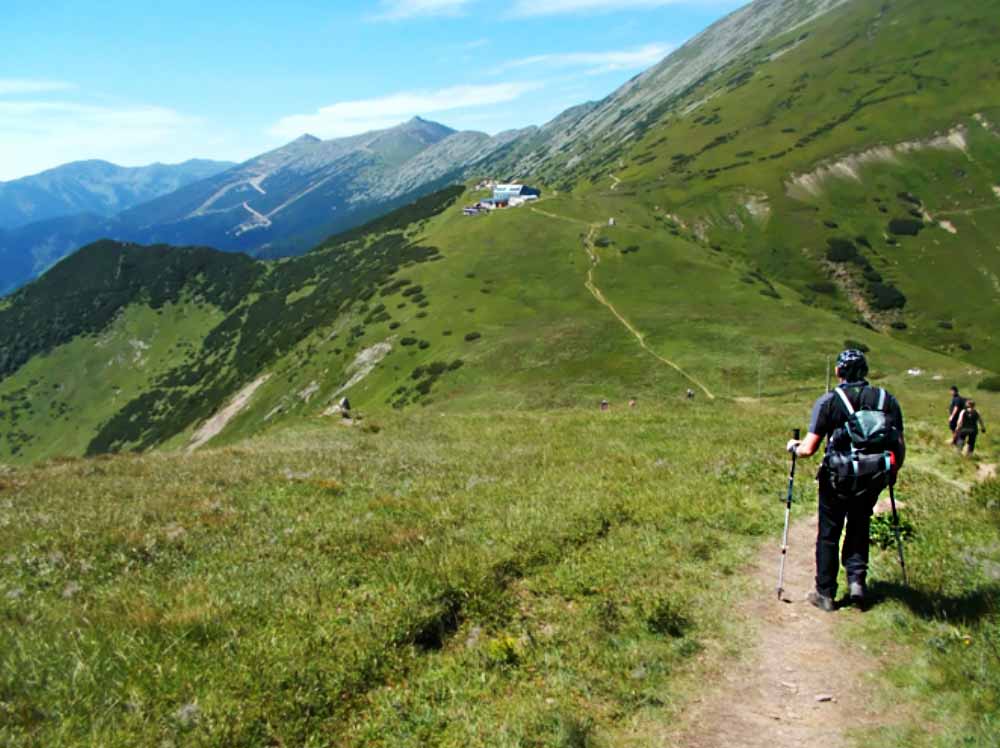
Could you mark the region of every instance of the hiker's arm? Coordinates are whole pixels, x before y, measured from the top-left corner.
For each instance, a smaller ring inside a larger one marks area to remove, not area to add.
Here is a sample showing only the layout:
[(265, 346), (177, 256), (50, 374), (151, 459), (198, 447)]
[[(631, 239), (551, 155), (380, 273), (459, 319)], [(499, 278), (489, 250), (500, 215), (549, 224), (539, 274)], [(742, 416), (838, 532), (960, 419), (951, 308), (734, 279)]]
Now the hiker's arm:
[(822, 439), (818, 434), (811, 432), (806, 435), (805, 439), (800, 441), (794, 440), (790, 440), (787, 447), (789, 452), (793, 452), (797, 457), (810, 457), (816, 453), (818, 449)]

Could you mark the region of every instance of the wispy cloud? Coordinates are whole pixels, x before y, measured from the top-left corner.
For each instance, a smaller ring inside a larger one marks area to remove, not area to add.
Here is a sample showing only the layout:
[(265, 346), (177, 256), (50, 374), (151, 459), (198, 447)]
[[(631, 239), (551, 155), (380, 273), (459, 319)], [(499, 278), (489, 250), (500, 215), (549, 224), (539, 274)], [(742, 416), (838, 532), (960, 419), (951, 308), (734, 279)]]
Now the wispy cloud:
[(75, 88), (74, 84), (63, 81), (31, 79), (20, 79), (0, 78), (0, 96), (4, 96), (20, 94), (32, 94), (53, 92), (70, 90)]
[(189, 157), (192, 142), (196, 142), (202, 121), (169, 108), (154, 106), (132, 106), (112, 107), (82, 103), (77, 101), (34, 97), (36, 98), (0, 98), (0, 179), (16, 178), (67, 162), (84, 158), (101, 158), (124, 164), (146, 163), (157, 158), (182, 160)]
[(373, 16), (374, 20), (397, 20), (422, 16), (456, 15), (462, 11), (465, 6), (469, 4), (470, 0), (381, 0), (380, 5), (380, 11)]
[(668, 44), (652, 43), (638, 48), (597, 52), (556, 53), (539, 55), (513, 60), (501, 66), (500, 71), (526, 67), (540, 67), (544, 69), (563, 68), (584, 68), (586, 73), (591, 75), (645, 68), (662, 60), (674, 47)]
[(440, 112), (484, 107), (512, 101), (540, 87), (539, 83), (527, 81), (485, 85), (461, 85), (430, 91), (401, 92), (382, 97), (340, 102), (324, 107), (312, 114), (300, 114), (283, 117), (269, 130), (272, 135), (291, 139), (307, 132), (322, 138), (340, 137), (392, 126), (408, 118), (419, 115), (430, 115)]
[(611, 12), (636, 9), (661, 7), (671, 5), (719, 5), (718, 0), (515, 0), (512, 9), (515, 14), (521, 16), (542, 16), (569, 13), (594, 12)]
[[(528, 17), (587, 12), (610, 12), (684, 4), (689, 5), (719, 5), (721, 0), (512, 0), (503, 8), (504, 12), (515, 16)], [(429, 16), (458, 15), (481, 4), (472, 0), (381, 0), (381, 10), (374, 18), (381, 20), (397, 20)]]

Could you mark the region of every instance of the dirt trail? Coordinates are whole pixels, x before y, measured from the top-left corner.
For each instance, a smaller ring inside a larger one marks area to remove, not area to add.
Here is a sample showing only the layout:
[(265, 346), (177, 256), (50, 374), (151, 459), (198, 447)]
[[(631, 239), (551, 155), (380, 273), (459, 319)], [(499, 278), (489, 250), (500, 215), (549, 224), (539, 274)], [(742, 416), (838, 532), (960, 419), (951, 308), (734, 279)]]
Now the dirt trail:
[(533, 212), (553, 219), (560, 220), (588, 227), (588, 232), (584, 240), (584, 246), (590, 260), (585, 286), (598, 302), (608, 309), (638, 342), (645, 351), (662, 363), (672, 368), (704, 392), (708, 398), (714, 400), (715, 396), (705, 385), (674, 362), (662, 356), (655, 351), (646, 343), (644, 335), (625, 318), (604, 295), (594, 281), (594, 272), (600, 263), (600, 258), (595, 248), (594, 239), (597, 232), (603, 225), (598, 223), (591, 224), (581, 220), (555, 214), (536, 208), (530, 208)]
[(838, 633), (849, 616), (863, 615), (850, 607), (831, 614), (822, 612), (805, 601), (806, 594), (813, 588), (816, 518), (795, 522), (790, 529), (783, 602), (776, 599), (779, 548), (777, 543), (768, 544), (759, 554), (753, 573), (753, 592), (737, 612), (757, 630), (745, 658), (719, 675), (716, 687), (689, 707), (682, 730), (667, 733), (655, 744), (680, 748), (788, 748), (813, 745), (831, 748), (850, 745), (846, 730), (884, 725), (890, 716), (873, 708), (867, 675), (878, 670), (878, 662), (864, 650), (847, 646)]

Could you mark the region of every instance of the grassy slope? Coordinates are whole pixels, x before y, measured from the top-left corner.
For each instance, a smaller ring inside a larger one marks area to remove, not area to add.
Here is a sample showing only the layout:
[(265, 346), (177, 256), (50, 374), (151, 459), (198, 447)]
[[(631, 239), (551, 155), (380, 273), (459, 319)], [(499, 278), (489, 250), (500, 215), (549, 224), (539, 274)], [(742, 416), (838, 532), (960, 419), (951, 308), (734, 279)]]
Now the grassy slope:
[[(101, 334), (81, 336), (45, 355), (33, 357), (16, 378), (0, 381), (0, 400), (5, 406), (6, 439), (0, 454), (11, 454), (18, 445), (34, 458), (82, 454), (108, 415), (109, 409), (127, 402), (147, 389), (179, 359), (200, 356), (200, 345), (205, 336), (224, 316), (216, 307), (185, 300), (154, 310), (142, 304), (129, 305)], [(22, 441), (22, 434), (31, 441)]]
[[(828, 238), (866, 236), (873, 248), (860, 250), (873, 267), (909, 297), (902, 317), (910, 327), (903, 336), (995, 369), (1000, 359), (993, 334), (998, 262), (994, 237), (1000, 226), (1000, 203), (992, 191), (1000, 161), (1000, 137), (972, 118), (978, 112), (994, 123), (1000, 92), (995, 67), (981, 63), (999, 56), (997, 19), (986, 5), (970, 0), (936, 7), (917, 1), (854, 3), (739, 60), (673, 103), (674, 107), (634, 145), (618, 147), (576, 167), (579, 174), (591, 174), (593, 192), (608, 192), (611, 172), (623, 181), (617, 192), (648, 208), (679, 215), (693, 234), (787, 282), (809, 300), (854, 318), (857, 313), (844, 295), (830, 299), (810, 291), (805, 285), (829, 278), (824, 258)], [(818, 164), (878, 145), (926, 139), (958, 125), (968, 128), (969, 152), (934, 150), (901, 156), (893, 163), (860, 168), (861, 181), (830, 179), (819, 196), (794, 199), (785, 194), (791, 176), (812, 171)], [(890, 218), (907, 215), (908, 204), (896, 197), (902, 190), (913, 193), (933, 216), (954, 221), (958, 235), (931, 226), (916, 238), (900, 237), (897, 248), (887, 245), (884, 236)], [(753, 194), (767, 199), (771, 217), (754, 219), (745, 206)], [(955, 332), (942, 334), (939, 321), (952, 322)], [(882, 199), (888, 213), (880, 213), (874, 198)]]
[[(739, 572), (756, 544), (779, 533), (786, 462), (780, 448), (790, 426), (805, 419), (807, 399), (778, 404), (678, 402), (630, 410), (455, 413), (429, 408), (406, 414), (389, 413), (351, 429), (334, 422), (301, 425), (191, 457), (157, 455), (67, 461), (2, 473), (0, 538), (6, 554), (0, 572), (0, 709), (0, 739), (11, 745), (136, 745), (171, 740), (191, 745), (595, 745), (631, 732), (631, 725), (675, 717), (706, 667), (735, 652), (749, 632), (726, 608), (743, 587)], [(985, 739), (995, 727), (990, 709), (999, 692), (988, 642), (997, 636), (995, 613), (997, 504), (972, 503), (931, 471), (966, 480), (972, 467), (939, 457), (940, 417), (930, 422), (909, 411), (913, 466), (900, 490), (919, 535), (908, 547), (914, 592), (901, 591), (892, 553), (876, 554), (874, 575), (888, 600), (866, 620), (870, 642), (890, 650), (906, 672), (887, 682), (886, 700), (933, 707), (907, 744), (948, 745), (941, 736)], [(805, 477), (798, 514), (814, 510)], [(912, 660), (935, 688), (913, 683)], [(978, 677), (972, 697), (960, 675)], [(908, 409), (920, 396), (903, 391)], [(958, 508), (969, 520), (956, 527)]]
[[(893, 31), (895, 45), (864, 41), (875, 6), (861, 1), (847, 11), (857, 21), (823, 20), (800, 46), (687, 117), (673, 117), (604, 166), (625, 181), (615, 189), (603, 173), (570, 195), (548, 193), (538, 206), (469, 220), (454, 208), (404, 229), (408, 218), (338, 238), (306, 257), (270, 265), (227, 316), (204, 369), (171, 357), (173, 342), (201, 337), (223, 312), (164, 305), (162, 316), (133, 305), (106, 331), (107, 355), (88, 337), (65, 343), (0, 382), (6, 393), (39, 379), (33, 408), (46, 414), (55, 385), (86, 382), (80, 373), (130, 351), (131, 336), (162, 335), (149, 363), (159, 394), (122, 405), (76, 389), (78, 406), (95, 425), (118, 414), (107, 440), (128, 448), (151, 438), (180, 448), (197, 422), (263, 370), (274, 375), (215, 443), (231, 447), (186, 457), (165, 453), (28, 466), (0, 472), (0, 631), (0, 739), (13, 744), (147, 744), (166, 739), (193, 744), (587, 745), (602, 737), (612, 743), (638, 719), (670, 719), (710, 662), (746, 636), (725, 614), (753, 545), (778, 531), (785, 461), (779, 445), (822, 386), (826, 359), (852, 338), (871, 346), (876, 380), (902, 397), (914, 450), (902, 493), (919, 533), (910, 546), (915, 590), (899, 590), (891, 552), (875, 558), (885, 602), (865, 621), (863, 637), (887, 651), (887, 700), (929, 710), (933, 731), (905, 735), (906, 744), (943, 745), (995, 735), (996, 673), (996, 498), (981, 492), (975, 503), (955, 487), (973, 471), (942, 447), (943, 390), (953, 381), (970, 391), (983, 374), (963, 361), (918, 347), (922, 342), (994, 367), (992, 285), (990, 173), (997, 156), (993, 137), (970, 118), (995, 84), (977, 63), (996, 43), (978, 5), (960, 2), (948, 47), (929, 57), (913, 57), (943, 34), (927, 4), (895, 3), (870, 38)], [(828, 238), (863, 234), (871, 240), (870, 264), (907, 294), (906, 329), (889, 336), (852, 324), (857, 314), (842, 292), (825, 299), (805, 286), (828, 278), (820, 259)], [(900, 76), (925, 67), (949, 71), (951, 87), (883, 102), (782, 158), (708, 177), (707, 170), (786, 147), (849, 102), (847, 72), (892, 48)], [(863, 171), (863, 185), (831, 182), (816, 199), (787, 198), (783, 180), (824, 157), (923, 136), (967, 122), (971, 153), (926, 152)], [(892, 249), (876, 244), (885, 220), (873, 197), (902, 210), (901, 190), (917, 194), (929, 211), (977, 210), (953, 217), (959, 235), (932, 228)], [(319, 419), (358, 353), (385, 340), (394, 350), (348, 394), (366, 417), (357, 429)], [(588, 246), (600, 259), (593, 281), (655, 350), (705, 381), (718, 400), (680, 398), (689, 381), (651, 356), (587, 290)], [(84, 428), (58, 443), (53, 422), (40, 420), (27, 460), (89, 445)], [(978, 278), (962, 288), (962, 305), (936, 292), (945, 253)], [(731, 129), (739, 135), (672, 172), (673, 155), (694, 152)], [(758, 224), (743, 205), (750, 193), (766, 193), (772, 217)], [(149, 391), (135, 371), (124, 367), (107, 385)], [(813, 75), (788, 110), (778, 108), (805, 68)], [(592, 405), (607, 396), (617, 410), (599, 416)], [(628, 396), (639, 395), (639, 412), (616, 408)], [(997, 452), (992, 432), (980, 446), (987, 458)], [(1000, 398), (982, 395), (987, 422)], [(763, 125), (773, 109), (786, 121)]]

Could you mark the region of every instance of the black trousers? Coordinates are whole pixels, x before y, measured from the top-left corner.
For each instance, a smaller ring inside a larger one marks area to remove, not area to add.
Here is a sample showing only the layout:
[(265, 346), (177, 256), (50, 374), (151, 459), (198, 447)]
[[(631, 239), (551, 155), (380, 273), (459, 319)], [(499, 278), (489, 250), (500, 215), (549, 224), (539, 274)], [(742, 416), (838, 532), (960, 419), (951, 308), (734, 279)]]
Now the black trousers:
[(819, 487), (818, 532), (816, 548), (816, 588), (818, 592), (831, 598), (836, 596), (839, 567), (838, 552), (841, 536), (846, 525), (841, 561), (847, 573), (848, 581), (865, 583), (869, 558), (869, 540), (870, 522), (879, 493), (861, 497), (846, 497), (836, 494), (822, 469), (818, 478)]
[(967, 443), (969, 455), (973, 453), (975, 448), (978, 432), (963, 432), (965, 431), (956, 433), (955, 446), (961, 451)]

